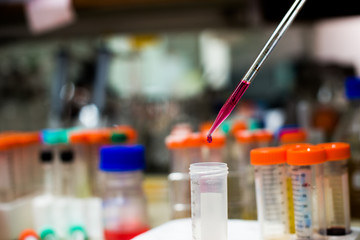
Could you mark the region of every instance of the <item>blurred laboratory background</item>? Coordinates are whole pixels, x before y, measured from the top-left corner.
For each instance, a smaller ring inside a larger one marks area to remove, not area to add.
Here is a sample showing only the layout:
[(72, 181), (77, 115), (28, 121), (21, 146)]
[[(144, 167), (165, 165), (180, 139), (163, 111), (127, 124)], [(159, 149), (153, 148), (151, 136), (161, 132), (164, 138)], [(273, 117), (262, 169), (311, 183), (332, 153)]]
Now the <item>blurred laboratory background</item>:
[[(221, 107), (248, 69), (286, 12), (293, 2), (289, 0), (268, 1), (264, 0), (215, 0), (205, 1), (183, 0), (138, 0), (132, 1), (96, 0), (0, 0), (0, 132), (1, 151), (8, 154), (15, 147), (22, 148), (30, 157), (27, 147), (16, 142), (22, 134), (39, 134), (30, 143), (37, 146), (31, 156), (37, 159), (39, 167), (57, 154), (62, 162), (72, 162), (73, 154), (79, 154), (76, 147), (71, 148), (73, 152), (63, 152), (65, 147), (81, 143), (95, 148), (92, 153), (100, 158), (99, 145), (120, 145), (134, 143), (144, 146), (131, 151), (144, 153), (145, 167), (143, 167), (145, 192), (148, 204), (149, 220), (146, 227), (155, 227), (173, 218), (190, 217), (187, 209), (172, 209), (170, 205), (177, 201), (169, 191), (169, 185), (176, 189), (177, 176), (168, 179), (169, 173), (179, 172), (174, 167), (174, 150), (182, 149), (182, 145), (172, 145), (174, 138), (168, 138), (177, 131), (192, 132), (207, 131)], [(308, 1), (269, 57), (229, 118), (219, 129), (226, 138), (226, 145), (218, 145), (227, 149), (220, 162), (235, 158), (230, 150), (239, 143), (243, 151), (247, 151), (248, 138), (234, 133), (235, 124), (241, 122), (240, 130), (265, 130), (271, 133), (271, 145), (282, 144), (280, 132), (290, 129), (306, 133), (306, 137), (291, 141), (315, 144), (332, 141), (343, 141), (351, 143), (354, 169), (350, 173), (350, 192), (354, 199), (360, 194), (360, 122), (353, 119), (360, 115), (360, 106), (356, 104), (360, 96), (360, 84), (356, 82), (360, 72), (360, 13), (355, 1), (345, 0), (340, 2), (331, 0), (324, 3), (320, 1)], [(74, 140), (82, 131), (109, 139), (98, 142)], [(35, 192), (40, 189), (40, 184), (29, 190), (1, 200), (3, 204), (7, 204)], [(256, 213), (243, 213), (234, 202), (232, 218), (256, 219)], [(360, 202), (354, 200), (351, 213), (355, 221), (359, 216)], [(22, 231), (1, 231), (1, 226), (11, 226), (7, 224), (0, 225), (0, 232), (18, 236)], [(100, 196), (89, 186), (89, 192), (79, 197)], [(201, 154), (208, 158), (217, 154), (209, 151)], [(34, 209), (44, 203), (39, 200), (32, 203)], [(63, 133), (67, 139), (54, 141)], [(39, 233), (40, 226), (29, 225)], [(87, 178), (93, 179), (97, 173), (92, 172)], [(15, 221), (4, 215), (3, 221)], [(55, 173), (62, 167), (55, 164)], [(255, 203), (250, 196), (247, 204)], [(37, 181), (45, 183), (41, 175)]]

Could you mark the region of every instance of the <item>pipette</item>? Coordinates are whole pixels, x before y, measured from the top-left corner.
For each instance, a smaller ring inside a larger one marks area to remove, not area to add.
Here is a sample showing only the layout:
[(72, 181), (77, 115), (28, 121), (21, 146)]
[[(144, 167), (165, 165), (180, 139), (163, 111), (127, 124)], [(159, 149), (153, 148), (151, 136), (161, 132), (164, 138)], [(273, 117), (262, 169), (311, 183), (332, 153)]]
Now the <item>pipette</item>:
[(208, 133), (207, 137), (207, 141), (210, 142), (212, 141), (212, 134), (218, 127), (230, 114), (244, 93), (266, 59), (284, 33), (291, 24), (294, 19), (304, 4), (306, 0), (296, 0), (286, 14), (267, 42), (264, 47), (255, 60), (243, 78), (220, 110), (211, 128)]

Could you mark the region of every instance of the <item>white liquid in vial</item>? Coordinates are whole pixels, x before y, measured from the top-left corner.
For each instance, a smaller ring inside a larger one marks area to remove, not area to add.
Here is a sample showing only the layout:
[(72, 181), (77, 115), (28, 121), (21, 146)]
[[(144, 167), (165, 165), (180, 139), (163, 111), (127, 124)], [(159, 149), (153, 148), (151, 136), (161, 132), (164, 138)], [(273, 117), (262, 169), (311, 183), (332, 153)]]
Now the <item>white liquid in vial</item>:
[(227, 240), (227, 213), (226, 200), (224, 203), (224, 197), (219, 193), (212, 193), (208, 192), (206, 193), (201, 193), (200, 199), (201, 203), (201, 209), (200, 213), (201, 219), (201, 240)]

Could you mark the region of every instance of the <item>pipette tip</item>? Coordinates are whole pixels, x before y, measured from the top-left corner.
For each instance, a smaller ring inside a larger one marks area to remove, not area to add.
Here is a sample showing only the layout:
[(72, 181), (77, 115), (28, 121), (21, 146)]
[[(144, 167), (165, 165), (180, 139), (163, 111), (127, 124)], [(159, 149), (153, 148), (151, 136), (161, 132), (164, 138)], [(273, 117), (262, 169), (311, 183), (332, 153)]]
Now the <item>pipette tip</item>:
[(213, 136), (209, 135), (207, 137), (207, 142), (210, 143), (212, 142), (212, 137)]

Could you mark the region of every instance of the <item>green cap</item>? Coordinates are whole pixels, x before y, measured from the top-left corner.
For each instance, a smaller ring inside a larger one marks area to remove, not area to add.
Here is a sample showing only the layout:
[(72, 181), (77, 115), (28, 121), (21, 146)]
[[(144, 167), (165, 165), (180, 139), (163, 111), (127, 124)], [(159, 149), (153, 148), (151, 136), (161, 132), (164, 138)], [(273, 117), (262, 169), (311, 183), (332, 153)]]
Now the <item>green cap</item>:
[(127, 139), (127, 135), (124, 133), (112, 133), (111, 136), (111, 142), (114, 143), (125, 143)]
[(249, 130), (253, 130), (260, 129), (261, 127), (259, 122), (255, 119), (251, 118), (250, 120), (249, 118), (248, 124), (248, 128)]
[(51, 228), (46, 228), (41, 232), (40, 237), (42, 239), (46, 239), (50, 236), (53, 236), (54, 239), (56, 236), (55, 231)]
[[(71, 226), (69, 230), (70, 236), (74, 236), (76, 234), (78, 236), (80, 234), (82, 235), (84, 240), (87, 240), (88, 238), (88, 237), (85, 230), (82, 226), (78, 225)], [(77, 239), (79, 238), (75, 238)]]
[(46, 144), (52, 145), (59, 144), (65, 144), (69, 143), (68, 133), (69, 131), (65, 129), (56, 129), (58, 130), (46, 129), (48, 130), (43, 130), (42, 133), (43, 142)]
[(232, 125), (230, 121), (225, 120), (222, 124), (221, 127), (221, 129), (226, 135), (229, 134), (229, 133), (231, 129), (231, 125)]

